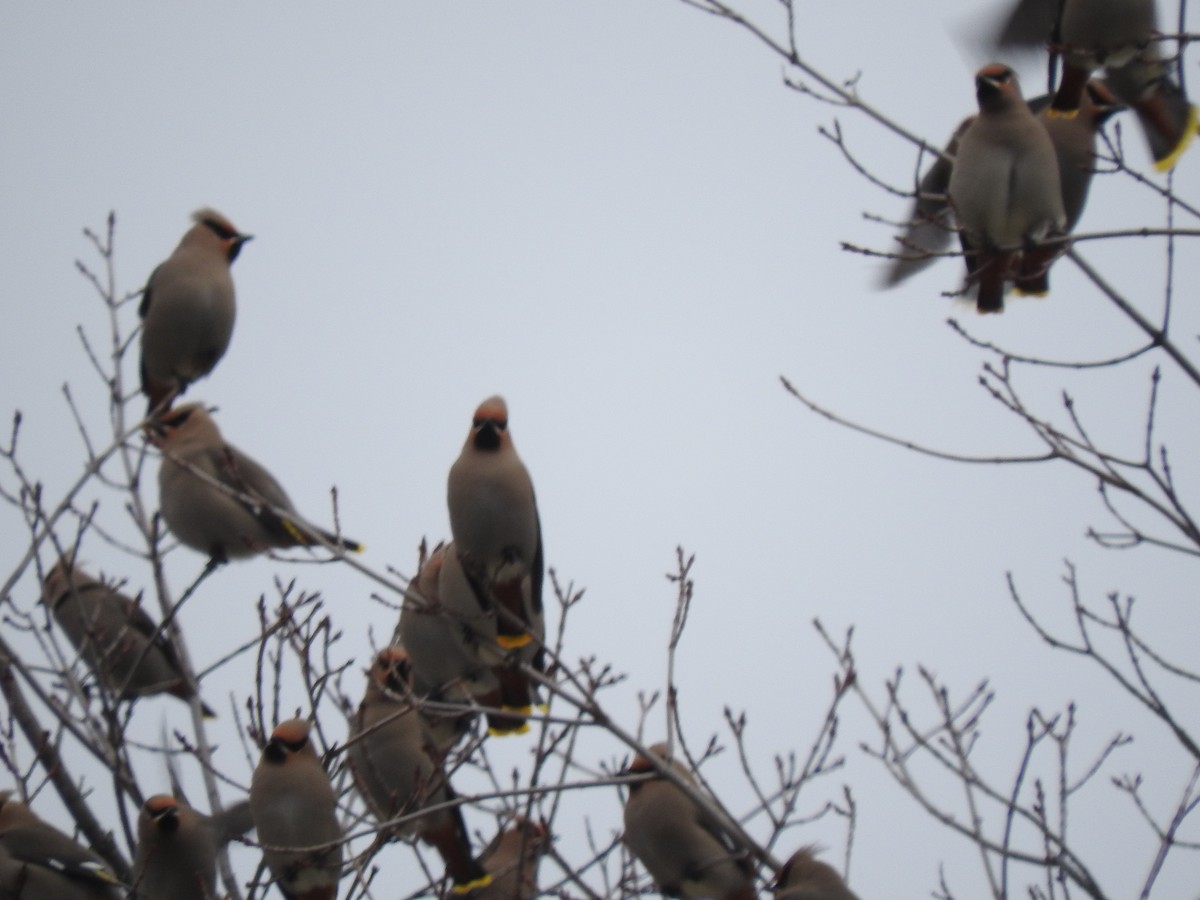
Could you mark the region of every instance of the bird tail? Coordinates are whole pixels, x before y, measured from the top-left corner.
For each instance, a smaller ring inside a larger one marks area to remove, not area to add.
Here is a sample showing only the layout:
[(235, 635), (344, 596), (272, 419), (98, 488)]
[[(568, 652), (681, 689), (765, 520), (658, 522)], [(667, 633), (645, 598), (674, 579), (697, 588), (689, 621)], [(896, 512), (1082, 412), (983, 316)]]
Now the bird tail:
[(1158, 171), (1165, 172), (1171, 170), (1191, 144), (1197, 129), (1197, 109), (1190, 104), (1180, 88), (1166, 79), (1159, 82), (1156, 90), (1133, 105), (1144, 132)]

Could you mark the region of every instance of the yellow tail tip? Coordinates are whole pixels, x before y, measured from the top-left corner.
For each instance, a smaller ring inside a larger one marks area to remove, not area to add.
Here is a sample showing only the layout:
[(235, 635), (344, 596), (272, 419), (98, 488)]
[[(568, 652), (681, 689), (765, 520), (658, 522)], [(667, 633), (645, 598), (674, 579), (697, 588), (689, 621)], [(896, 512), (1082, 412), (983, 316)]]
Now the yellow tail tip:
[(1196, 106), (1190, 106), (1188, 114), (1188, 119), (1179, 142), (1167, 156), (1155, 162), (1155, 170), (1165, 173), (1171, 170), (1190, 146), (1200, 125), (1200, 118), (1198, 118), (1198, 110)]
[(502, 737), (525, 734), (531, 729), (527, 722), (521, 722), (520, 724), (510, 727), (502, 728), (493, 726), (488, 728), (488, 734), (494, 737)]
[(532, 639), (529, 634), (511, 635), (497, 635), (496, 641), (498, 645), (505, 649), (515, 649), (523, 647), (529, 644)]
[(1018, 287), (1014, 287), (1014, 293), (1018, 296), (1024, 297), (1043, 298), (1049, 295), (1049, 291), (1041, 290), (1036, 291), (1026, 290)]
[(462, 884), (456, 884), (452, 886), (451, 892), (456, 895), (464, 895), (469, 893), (473, 890), (484, 887), (492, 882), (492, 875), (486, 873), (479, 878)]
[(1047, 108), (1045, 113), (1048, 118), (1071, 120), (1076, 118), (1079, 113), (1079, 109), (1063, 110), (1056, 109), (1052, 106)]
[(282, 523), (285, 529), (291, 537), (301, 545), (308, 545), (312, 540), (296, 527), (291, 521), (284, 519)]

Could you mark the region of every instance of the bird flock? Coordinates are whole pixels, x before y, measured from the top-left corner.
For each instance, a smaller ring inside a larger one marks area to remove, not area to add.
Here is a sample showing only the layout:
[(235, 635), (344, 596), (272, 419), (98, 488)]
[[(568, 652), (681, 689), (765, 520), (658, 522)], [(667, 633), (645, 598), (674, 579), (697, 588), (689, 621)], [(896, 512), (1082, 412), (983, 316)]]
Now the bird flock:
[[(376, 654), (345, 742), (347, 765), (383, 840), (415, 837), (438, 851), (451, 894), (483, 900), (536, 897), (538, 864), (553, 840), (545, 823), (517, 817), (480, 854), (475, 852), (444, 762), (482, 714), (492, 737), (524, 734), (545, 682), (542, 535), (532, 481), (514, 446), (504, 399), (495, 395), (480, 403), (446, 485), (452, 540), (433, 549), (406, 590), (392, 644)], [(1047, 45), (1062, 62), (1062, 77), (1054, 95), (1025, 103), (1012, 68), (993, 62), (975, 75), (979, 113), (963, 122), (921, 182), (910, 225), (885, 280), (895, 285), (929, 263), (958, 234), (979, 311), (1002, 312), (1007, 286), (1032, 295), (1048, 291), (1048, 271), (1083, 212), (1094, 168), (1096, 136), (1103, 123), (1125, 106), (1135, 110), (1159, 169), (1173, 167), (1197, 128), (1196, 115), (1160, 52), (1153, 0), (1020, 0), (996, 41), (1002, 47)], [(191, 384), (210, 373), (230, 346), (236, 308), (231, 266), (250, 237), (213, 209), (203, 209), (169, 258), (153, 271), (143, 292), (140, 375), (147, 402), (147, 437), (160, 453), (159, 483), (161, 516), (176, 539), (218, 564), (286, 547), (324, 548), (337, 558), (363, 549), (355, 540), (305, 521), (269, 470), (226, 441), (203, 403), (175, 404)], [(277, 723), (264, 744), (247, 799), (209, 817), (169, 794), (151, 796), (140, 810), (133, 885), (123, 885), (97, 854), (50, 826), (9, 791), (0, 792), (0, 896), (17, 898), (116, 898), (187, 900), (215, 897), (219, 848), (253, 829), (272, 879), (286, 898), (333, 900), (346, 865), (334, 787), (311, 738), (312, 722), (299, 718)], [(655, 744), (628, 765), (623, 841), (667, 897), (748, 900), (757, 896), (757, 862), (698, 798), (700, 787), (666, 744)], [(61, 558), (42, 581), (43, 604), (99, 683), (117, 700), (169, 692), (211, 716), (185, 672), (167, 632), (134, 600)], [(804, 847), (788, 860), (775, 879), (774, 897), (798, 900), (855, 900), (841, 876)]]
[(1049, 266), (1066, 250), (1066, 241), (1081, 217), (1095, 169), (1097, 136), (1104, 123), (1122, 108), (1135, 112), (1158, 170), (1169, 172), (1189, 145), (1197, 129), (1197, 113), (1174, 76), (1171, 62), (1161, 54), (1155, 0), (1019, 0), (993, 42), (1001, 51), (1048, 47), (1063, 69), (1055, 93), (1025, 102), (1014, 71), (1002, 63), (987, 64), (975, 77), (979, 112), (959, 125), (946, 148), (921, 179), (908, 223), (899, 238), (901, 247), (883, 277), (884, 286), (896, 285), (935, 260), (958, 235), (967, 269), (965, 295), (973, 295), (979, 313), (1002, 313), (1007, 286), (1024, 295), (1042, 296), (1049, 292)]

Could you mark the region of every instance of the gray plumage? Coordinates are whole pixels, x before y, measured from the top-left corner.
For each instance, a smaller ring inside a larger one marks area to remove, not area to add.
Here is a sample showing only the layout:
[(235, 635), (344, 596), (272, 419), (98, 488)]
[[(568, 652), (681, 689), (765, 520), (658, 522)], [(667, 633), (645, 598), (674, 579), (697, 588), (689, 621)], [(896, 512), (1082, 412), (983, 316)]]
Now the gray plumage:
[(182, 405), (154, 419), (155, 441), (164, 455), (159, 470), (160, 505), (162, 516), (172, 533), (184, 544), (210, 556), (215, 561), (251, 556), (271, 549), (318, 545), (322, 540), (340, 548), (356, 552), (362, 549), (358, 543), (305, 524), (281, 485), (261, 464), (225, 441), (212, 418), (200, 403)]
[[(1074, 230), (1084, 210), (1095, 168), (1095, 153), (1098, 133), (1103, 124), (1122, 107), (1103, 83), (1095, 80), (1089, 83), (1079, 115), (1074, 117), (1049, 116), (1047, 112), (1052, 95), (1043, 95), (1029, 101), (1029, 106), (1050, 137), (1058, 164), (1067, 234)], [(959, 125), (942, 155), (937, 157), (922, 177), (903, 231), (898, 240), (897, 258), (891, 260), (882, 280), (882, 286), (892, 288), (938, 260), (938, 255), (949, 249), (957, 226), (947, 193), (961, 136), (976, 118), (971, 115)]]
[(124, 896), (119, 880), (100, 856), (81, 846), (65, 834), (42, 820), (25, 804), (16, 799), (12, 791), (0, 791), (0, 897), (11, 900), (116, 900)]
[(774, 893), (775, 900), (858, 900), (857, 896), (850, 890), (838, 872), (826, 863), (816, 859), (814, 848), (805, 846), (791, 856), (781, 870)]
[[(47, 575), (43, 584), (43, 601), (68, 639), (94, 674), (115, 698), (126, 700), (145, 695), (168, 693), (187, 701), (197, 693), (186, 678), (174, 647), (168, 637), (137, 601), (94, 579), (65, 561), (60, 561)], [(210, 718), (215, 713), (202, 703), (202, 712)]]
[(532, 900), (538, 896), (537, 873), (541, 858), (550, 850), (551, 838), (545, 825), (518, 816), (513, 824), (503, 830), (490, 845), (481, 860), (483, 867), (492, 877), (491, 883), (471, 894), (471, 900)]
[(196, 224), (187, 231), (171, 256), (154, 270), (145, 286), (139, 312), (142, 318), (141, 357), (142, 389), (149, 399), (150, 410), (167, 405), (192, 382), (208, 374), (228, 349), (235, 318), (235, 295), (230, 266), (251, 236), (240, 234), (227, 219), (212, 209), (203, 209), (192, 215)]
[(978, 285), (977, 307), (980, 312), (1002, 312), (1005, 281), (1011, 278), (1021, 287), (1023, 283), (1034, 286), (1060, 248), (1034, 248), (1042, 239), (1062, 233), (1066, 223), (1056, 155), (1050, 137), (1023, 100), (1015, 74), (1006, 66), (994, 64), (982, 68), (975, 78), (980, 112), (962, 135), (948, 187), (950, 200), (961, 227), (961, 238), (970, 280)]
[[(631, 786), (624, 810), (624, 843), (641, 862), (664, 894), (694, 900), (753, 900), (756, 896), (753, 879), (753, 866), (744, 853), (738, 851), (719, 825), (681, 789), (661, 776)], [(693, 781), (691, 773), (669, 757), (667, 744), (657, 744), (649, 748), (654, 755), (663, 759), (686, 780)], [(648, 758), (638, 755), (627, 770), (631, 775), (658, 771)]]
[[(505, 401), (497, 395), (486, 399), (477, 409), (464, 448), (449, 472), (447, 495), (451, 529), (458, 561), (482, 608), (496, 610), (496, 643), (506, 650), (528, 647), (542, 617), (543, 547), (537, 507), (530, 475), (513, 447)], [(488, 716), (492, 732), (500, 734), (526, 730), (522, 717), (528, 713), (534, 698), (528, 679), (508, 666), (496, 671), (501, 682), (502, 706), (519, 714), (506, 717)], [(541, 653), (534, 653), (534, 666), (541, 669)]]
[(1063, 71), (1049, 114), (1070, 117), (1079, 111), (1088, 80), (1097, 69), (1105, 68), (1107, 84), (1117, 98), (1135, 110), (1158, 170), (1170, 170), (1193, 140), (1197, 126), (1197, 112), (1189, 102), (1155, 38), (1159, 31), (1155, 0), (1062, 0), (1061, 18), (1055, 19), (1060, 6), (1047, 0), (1020, 0), (999, 30), (997, 45), (1002, 48), (1025, 48), (1050, 44), (1062, 52)]
[(301, 718), (280, 723), (274, 730), (253, 773), (249, 796), (250, 811), (265, 862), (282, 893), (290, 900), (332, 900), (336, 896), (343, 858), (343, 845), (339, 843), (324, 849), (311, 849), (341, 841), (342, 833), (336, 814), (336, 795), (310, 739), (310, 725)]
[[(380, 651), (370, 670), (365, 695), (351, 723), (348, 756), (355, 782), (379, 823), (451, 802), (455, 797), (431, 733), (416, 706), (412, 691), (412, 672), (409, 658), (402, 648), (393, 646)], [(469, 836), (459, 806), (433, 810), (390, 830), (400, 835), (415, 834), (439, 851), (448, 875), (460, 893), (485, 880), (486, 875), (472, 855)]]
[[(500, 688), (492, 667), (503, 662), (505, 653), (495, 642), (496, 632), (495, 611), (482, 606), (466, 578), (452, 543), (438, 545), (425, 561), (406, 591), (394, 640), (407, 650), (412, 665), (414, 693), (421, 699), (438, 703), (470, 704), (473, 697), (490, 695)], [(467, 732), (477, 713), (469, 710), (443, 713), (429, 709), (425, 714), (437, 744), (443, 750), (450, 748)]]
[(138, 847), (134, 865), (135, 881), (133, 897), (139, 900), (210, 900), (216, 896), (217, 860), (220, 847), (253, 828), (248, 802), (242, 801), (214, 816), (206, 816), (172, 796), (163, 794), (150, 797), (143, 805), (138, 819)]

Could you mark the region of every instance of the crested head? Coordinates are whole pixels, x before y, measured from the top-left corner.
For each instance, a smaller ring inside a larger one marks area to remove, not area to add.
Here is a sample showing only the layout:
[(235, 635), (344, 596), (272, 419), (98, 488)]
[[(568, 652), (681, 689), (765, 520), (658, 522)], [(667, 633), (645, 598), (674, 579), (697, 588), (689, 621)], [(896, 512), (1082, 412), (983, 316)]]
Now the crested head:
[[(631, 774), (643, 774), (657, 771), (655, 765), (644, 755), (639, 752), (634, 758), (626, 771)], [(668, 744), (664, 742), (659, 742), (648, 747), (649, 751), (655, 756), (668, 762), (672, 760)]]
[(243, 244), (254, 236), (240, 233), (230, 220), (212, 208), (203, 208), (193, 213), (192, 218), (198, 224), (185, 235), (185, 241), (193, 234), (204, 236), (209, 235), (216, 237), (218, 245), (227, 256), (227, 260), (230, 264), (236, 259)]
[(88, 579), (77, 569), (68, 558), (61, 558), (46, 574), (43, 580), (43, 596), (47, 603), (55, 604), (73, 587), (81, 584)]
[(980, 69), (975, 76), (976, 93), (981, 111), (1007, 107), (1015, 101), (1021, 101), (1021, 91), (1015, 72), (1005, 64), (993, 63)]
[(298, 718), (283, 722), (276, 726), (264, 749), (263, 760), (274, 764), (283, 764), (290, 758), (303, 753), (315, 758), (316, 752), (309, 739), (311, 727), (307, 720)]
[(480, 450), (489, 451), (497, 450), (510, 440), (507, 429), (508, 423), (507, 405), (501, 396), (495, 395), (481, 402), (474, 415), (468, 444)]
[(840, 874), (831, 866), (817, 859), (816, 855), (820, 848), (815, 845), (808, 845), (799, 849), (788, 859), (780, 870), (777, 881), (778, 888), (797, 888), (835, 890), (845, 890), (845, 883)]
[(199, 440), (205, 443), (220, 443), (221, 437), (215, 422), (209, 412), (202, 403), (194, 402), (171, 408), (153, 417), (150, 424), (152, 435), (151, 439), (157, 446), (167, 446), (175, 442), (188, 439)]
[(404, 693), (412, 687), (412, 668), (408, 653), (401, 647), (394, 645), (381, 650), (374, 661), (370, 673), (371, 679), (381, 687), (395, 693)]
[(179, 803), (176, 798), (170, 795), (160, 794), (148, 798), (143, 805), (142, 814), (148, 825), (155, 827), (161, 832), (168, 833), (174, 832), (179, 826), (178, 814), (180, 809)]

